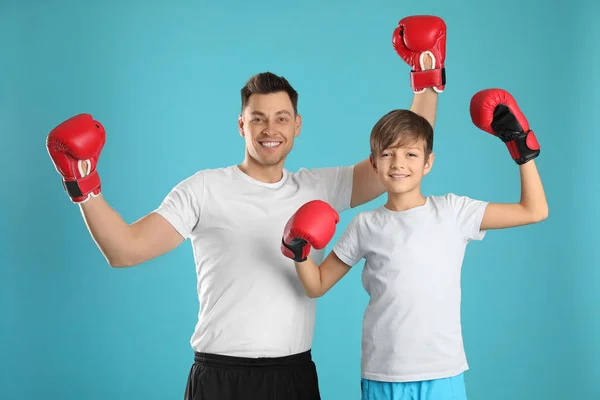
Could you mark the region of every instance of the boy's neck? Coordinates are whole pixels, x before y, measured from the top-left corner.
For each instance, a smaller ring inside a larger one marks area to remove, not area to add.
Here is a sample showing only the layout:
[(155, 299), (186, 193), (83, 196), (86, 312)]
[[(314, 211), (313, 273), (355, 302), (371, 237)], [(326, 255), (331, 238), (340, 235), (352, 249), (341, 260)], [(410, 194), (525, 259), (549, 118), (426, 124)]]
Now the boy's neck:
[(413, 208), (417, 207), (422, 206), (426, 203), (426, 197), (422, 195), (419, 188), (415, 190), (410, 192), (404, 193), (392, 193), (388, 192), (388, 199), (385, 205), (386, 208), (392, 211), (406, 211)]

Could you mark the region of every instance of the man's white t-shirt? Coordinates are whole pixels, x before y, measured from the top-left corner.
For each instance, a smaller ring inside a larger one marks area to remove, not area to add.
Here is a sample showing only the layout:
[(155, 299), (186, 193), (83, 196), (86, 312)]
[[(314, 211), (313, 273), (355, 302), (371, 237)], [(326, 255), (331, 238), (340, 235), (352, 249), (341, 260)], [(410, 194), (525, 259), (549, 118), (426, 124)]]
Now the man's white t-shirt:
[(468, 369), (462, 338), (461, 321), (461, 268), (467, 244), (472, 240), (482, 240), (485, 235), (480, 226), (487, 203), (452, 194), (427, 197), (424, 205), (401, 212), (392, 211), (383, 206), (371, 211), (361, 213), (354, 217), (333, 248), (336, 255), (349, 266), (353, 266), (364, 258), (365, 262), (362, 277), (363, 286), (370, 296), (370, 301), (365, 311), (363, 323), (361, 372), (364, 379), (393, 382), (421, 381), (455, 376)]
[[(255, 180), (244, 173), (236, 166), (199, 171), (178, 184), (155, 211), (167, 219), (183, 237), (191, 239), (196, 267), (198, 293), (200, 306), (197, 324), (190, 343), (194, 351), (242, 357), (280, 357), (304, 352), (311, 349), (315, 316), (315, 300), (306, 296), (292, 260), (282, 255), (281, 248), (282, 235), (287, 221), (302, 205), (311, 200), (327, 201), (338, 213), (350, 208), (353, 173), (353, 166), (301, 170), (292, 173), (284, 169), (282, 179), (275, 183), (265, 183)], [(310, 255), (320, 263), (325, 252), (312, 249)]]

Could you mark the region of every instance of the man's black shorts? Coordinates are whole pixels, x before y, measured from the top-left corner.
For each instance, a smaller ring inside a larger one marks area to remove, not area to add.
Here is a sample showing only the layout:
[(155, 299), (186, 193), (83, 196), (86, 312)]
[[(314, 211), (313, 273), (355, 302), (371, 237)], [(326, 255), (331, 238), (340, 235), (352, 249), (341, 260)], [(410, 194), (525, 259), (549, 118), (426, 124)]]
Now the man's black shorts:
[(184, 400), (320, 400), (317, 373), (310, 351), (290, 356), (274, 358), (245, 358), (202, 353), (195, 353), (194, 363), (190, 371), (185, 392)]

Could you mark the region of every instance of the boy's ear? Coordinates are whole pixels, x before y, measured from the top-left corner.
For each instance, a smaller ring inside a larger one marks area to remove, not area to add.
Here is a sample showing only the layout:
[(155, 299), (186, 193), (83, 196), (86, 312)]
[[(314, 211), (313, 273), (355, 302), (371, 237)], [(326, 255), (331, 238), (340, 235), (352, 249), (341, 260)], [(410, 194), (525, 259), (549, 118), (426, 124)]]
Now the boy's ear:
[(429, 173), (432, 167), (434, 162), (435, 156), (433, 152), (431, 152), (425, 162), (424, 175), (425, 175)]
[(377, 172), (377, 168), (376, 163), (372, 154), (369, 155), (369, 160), (371, 164), (371, 165), (375, 172)]

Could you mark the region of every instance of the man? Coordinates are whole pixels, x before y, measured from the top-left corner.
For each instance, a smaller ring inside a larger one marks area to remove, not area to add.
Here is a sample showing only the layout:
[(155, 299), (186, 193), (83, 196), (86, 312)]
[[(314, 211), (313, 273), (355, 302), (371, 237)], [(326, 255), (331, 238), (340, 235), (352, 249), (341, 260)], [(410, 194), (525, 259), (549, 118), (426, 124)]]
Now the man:
[[(196, 265), (200, 312), (191, 344), (196, 354), (188, 379), (184, 399), (221, 400), (257, 398), (312, 400), (320, 399), (316, 369), (310, 354), (315, 316), (315, 302), (305, 295), (301, 282), (297, 279), (294, 263), (280, 253), (281, 234), (287, 221), (302, 204), (317, 199), (328, 202), (339, 212), (361, 205), (381, 195), (385, 191), (372, 169), (368, 158), (352, 166), (301, 170), (291, 173), (284, 168), (285, 160), (301, 130), (302, 120), (297, 107), (298, 95), (286, 79), (267, 72), (252, 76), (241, 91), (242, 110), (238, 120), (239, 133), (245, 139), (246, 155), (240, 164), (222, 168), (201, 170), (175, 186), (158, 208), (133, 224), (126, 223), (103, 198), (96, 165), (105, 141), (104, 127), (87, 114), (75, 116), (53, 129), (48, 138), (48, 150), (57, 170), (63, 177), (63, 184), (72, 201), (79, 204), (90, 233), (111, 267), (127, 267), (137, 265), (171, 251), (189, 237), (192, 243)], [(415, 95), (411, 109), (434, 125), (438, 93), (444, 89), (445, 24), (437, 17), (418, 16), (404, 18), (394, 32), (394, 48), (412, 68), (411, 83)], [(324, 254), (322, 250), (312, 254), (319, 263)]]

